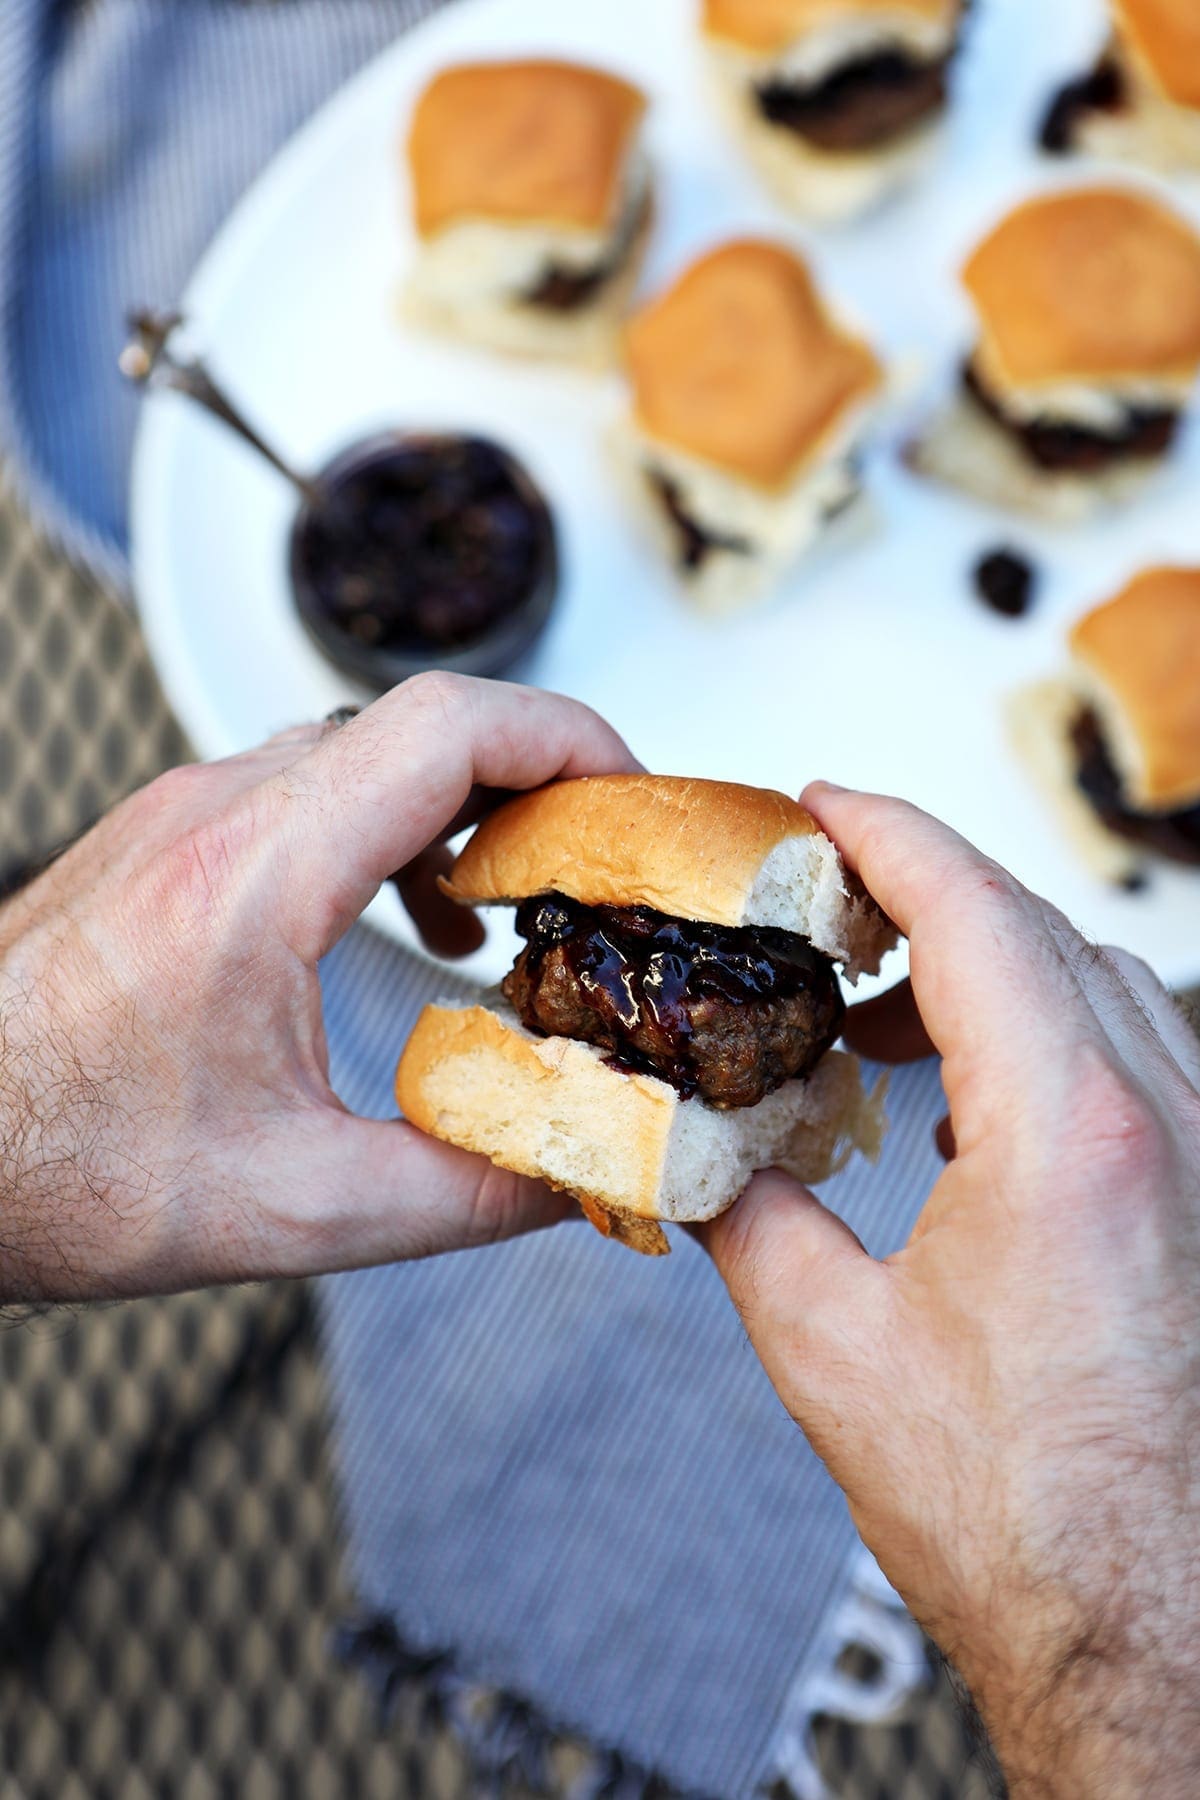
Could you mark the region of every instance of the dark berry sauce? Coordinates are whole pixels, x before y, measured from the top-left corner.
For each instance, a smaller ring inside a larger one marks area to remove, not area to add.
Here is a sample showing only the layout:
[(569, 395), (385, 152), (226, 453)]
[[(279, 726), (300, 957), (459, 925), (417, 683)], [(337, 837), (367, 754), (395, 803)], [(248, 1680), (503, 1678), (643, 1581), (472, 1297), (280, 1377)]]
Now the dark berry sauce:
[(946, 102), (949, 55), (931, 62), (915, 59), (902, 50), (881, 50), (837, 68), (817, 84), (807, 86), (784, 80), (772, 80), (757, 88), (758, 107), (768, 122), (794, 132), (821, 148), (834, 152), (864, 151), (887, 144), (941, 109)]
[(1175, 439), (1179, 423), (1179, 410), (1171, 407), (1127, 406), (1111, 431), (1101, 431), (1054, 418), (1016, 419), (990, 390), (971, 360), (967, 362), (962, 375), (964, 388), (977, 405), (1007, 433), (1035, 466), (1048, 472), (1093, 475), (1127, 459), (1150, 458), (1164, 455)]
[(1039, 134), (1040, 147), (1050, 154), (1061, 155), (1070, 153), (1075, 147), (1078, 129), (1089, 113), (1099, 112), (1117, 112), (1124, 106), (1126, 97), (1124, 77), (1118, 63), (1107, 55), (1086, 75), (1064, 85), (1054, 96), (1044, 116)]
[(1171, 813), (1145, 813), (1132, 808), (1125, 799), (1121, 779), (1111, 756), (1099, 718), (1091, 708), (1082, 709), (1071, 730), (1079, 786), (1107, 828), (1161, 855), (1185, 863), (1200, 864), (1200, 801)]
[(557, 564), (553, 522), (543, 497), (513, 456), (481, 437), (396, 435), (356, 446), (335, 461), (320, 479), (321, 501), (302, 510), (294, 528), (291, 553), (293, 582), (305, 621), (332, 655), (331, 636), (357, 651), (444, 662), (485, 643), (499, 630), (532, 613), (540, 629), (554, 592)]
[[(809, 1072), (838, 1036), (845, 1011), (832, 961), (802, 936), (777, 928), (725, 926), (675, 917), (645, 906), (586, 906), (558, 892), (527, 898), (517, 909), (516, 928), (528, 943), (504, 990), (528, 1025), (602, 1044), (613, 1067), (659, 1075), (687, 1099), (697, 1092), (719, 1105), (753, 1104), (784, 1079)], [(550, 991), (540, 997), (554, 1012), (539, 1011), (538, 990), (547, 979)]]
[(984, 555), (976, 565), (973, 574), (974, 585), (980, 597), (992, 610), (1005, 617), (1014, 618), (1023, 616), (1029, 609), (1032, 602), (1035, 578), (1033, 566), (1023, 555), (1008, 548), (999, 548)]
[(661, 471), (649, 467), (646, 471), (647, 481), (669, 520), (677, 539), (677, 559), (680, 567), (690, 573), (700, 570), (712, 554), (719, 552), (742, 555), (753, 554), (753, 545), (745, 538), (716, 532), (702, 525), (687, 509), (680, 486)]

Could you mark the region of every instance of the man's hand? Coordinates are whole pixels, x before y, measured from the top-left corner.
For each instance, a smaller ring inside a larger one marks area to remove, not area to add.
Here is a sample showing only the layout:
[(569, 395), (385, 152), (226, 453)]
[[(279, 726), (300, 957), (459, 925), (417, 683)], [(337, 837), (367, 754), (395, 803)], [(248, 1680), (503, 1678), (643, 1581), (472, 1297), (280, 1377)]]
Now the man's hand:
[(817, 1200), (776, 1173), (758, 1177), (739, 1204), (707, 1230), (707, 1241), (781, 1397), (847, 1493), (858, 1526), (892, 1581), (971, 1686), (1016, 1790), (1067, 1797), (1200, 1794), (1200, 1456), (1200, 1129), (1200, 1046), (1146, 967), (1086, 943), (1062, 916), (945, 828), (903, 803), (816, 786), (804, 799), (911, 943), (911, 987), (851, 1013), (846, 1036), (871, 1055), (940, 1053), (950, 1126), (938, 1135), (950, 1158), (904, 1251), (878, 1264)]
[(473, 948), (478, 922), (441, 899), (435, 886), (445, 838), (480, 814), (497, 792), (636, 766), (619, 738), (584, 706), (519, 687), (435, 675), (416, 677), (340, 728), (304, 728), (227, 762), (178, 768), (126, 801), (0, 912), (0, 1300), (118, 1296), (242, 1278), (343, 1268), (485, 1242), (557, 1220), (565, 1208), (544, 1189), (400, 1125), (352, 1118), (330, 1090), (316, 967), (392, 873), (428, 942), (444, 952)]

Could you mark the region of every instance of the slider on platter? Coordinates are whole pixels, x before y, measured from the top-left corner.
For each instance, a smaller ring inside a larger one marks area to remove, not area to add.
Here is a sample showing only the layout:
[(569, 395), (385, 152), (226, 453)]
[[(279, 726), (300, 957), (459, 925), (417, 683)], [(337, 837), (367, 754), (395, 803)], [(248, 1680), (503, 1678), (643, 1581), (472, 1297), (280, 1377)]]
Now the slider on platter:
[(617, 453), (637, 508), (646, 517), (690, 597), (707, 610), (722, 611), (743, 603), (777, 580), (859, 496), (856, 452), (868, 407), (882, 386), (882, 368), (868, 345), (841, 324), (823, 301), (804, 262), (791, 250), (772, 241), (749, 239), (727, 243), (704, 256), (631, 320), (626, 332), (626, 356), (631, 395), (630, 413), (616, 438)]
[(642, 139), (647, 100), (636, 86), (600, 70), (556, 60), (459, 65), (441, 72), (421, 94), (410, 123), (407, 150), (418, 251), (406, 291), (406, 310), (415, 322), (509, 352), (599, 362), (613, 356), (618, 323), (635, 281), (653, 215), (652, 181)]
[(1158, 566), (1142, 572), (1113, 598), (1082, 617), (1069, 636), (1073, 668), (1065, 679), (1044, 682), (1016, 696), (1011, 721), (1016, 743), (1026, 763), (1049, 788), (1064, 826), (1095, 872), (1108, 880), (1137, 886), (1146, 853), (1200, 866), (1200, 567)]
[(1110, 34), (1102, 55), (1090, 71), (1062, 88), (1046, 113), (1041, 132), (1042, 147), (1056, 154), (1078, 152), (1134, 160), (1169, 172), (1200, 168), (1200, 9), (1195, 0), (1110, 0)]
[(813, 219), (832, 220), (858, 214), (913, 176), (928, 159), (947, 105), (949, 71), (962, 18), (961, 0), (703, 0), (702, 30), (726, 112), (757, 166), (784, 203)]
[(1086, 187), (1046, 194), (1018, 206), (981, 243), (964, 266), (963, 281), (976, 311), (980, 335), (962, 373), (956, 398), (908, 453), (913, 467), (993, 502), (1068, 524), (1131, 495), (1159, 468), (1175, 440), (1200, 363), (1200, 237), (1186, 220), (1146, 192), (1135, 188)]
[(418, 1128), (574, 1194), (598, 1229), (647, 1254), (669, 1249), (661, 1222), (709, 1220), (734, 1201), (757, 1168), (778, 1164), (808, 1182), (830, 1175), (856, 1147), (874, 1157), (884, 1130), (881, 1093), (866, 1093), (856, 1057), (834, 1049), (845, 1011), (836, 969), (874, 972), (897, 933), (843, 867), (836, 849), (802, 806), (776, 792), (725, 783), (656, 776), (622, 776), (566, 781), (507, 803), (481, 825), (456, 863), (445, 891), (464, 905), (513, 905), (525, 947), (500, 990), (471, 1005), (426, 1006), (403, 1052), (395, 1083), (400, 1110)]

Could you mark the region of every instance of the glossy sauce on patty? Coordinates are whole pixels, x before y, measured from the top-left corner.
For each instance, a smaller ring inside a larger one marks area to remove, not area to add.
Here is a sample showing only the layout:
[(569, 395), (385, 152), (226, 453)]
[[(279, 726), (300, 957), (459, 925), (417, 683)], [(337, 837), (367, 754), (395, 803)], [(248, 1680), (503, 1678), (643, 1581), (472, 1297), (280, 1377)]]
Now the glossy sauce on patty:
[(543, 1034), (567, 1036), (604, 1047), (617, 1067), (666, 1079), (685, 1099), (695, 1094), (718, 1108), (754, 1105), (786, 1080), (808, 1074), (838, 1037), (845, 1012), (837, 976), (830, 959), (797, 934), (771, 928), (729, 927), (672, 917), (648, 907), (587, 907), (558, 893), (528, 898), (517, 910), (516, 926), (528, 942), (503, 988), (527, 1028)]

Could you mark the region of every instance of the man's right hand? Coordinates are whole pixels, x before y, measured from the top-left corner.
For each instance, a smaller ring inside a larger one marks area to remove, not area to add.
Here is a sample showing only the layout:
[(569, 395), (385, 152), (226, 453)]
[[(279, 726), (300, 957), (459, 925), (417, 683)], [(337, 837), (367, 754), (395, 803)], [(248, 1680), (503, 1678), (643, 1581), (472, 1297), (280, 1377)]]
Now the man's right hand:
[(1200, 1044), (1145, 965), (1087, 944), (1062, 916), (944, 827), (904, 803), (816, 786), (804, 800), (911, 943), (911, 987), (851, 1012), (847, 1037), (877, 1057), (940, 1052), (950, 1123), (940, 1136), (950, 1157), (905, 1250), (879, 1264), (815, 1198), (776, 1172), (759, 1176), (738, 1205), (707, 1229), (706, 1240), (781, 1397), (848, 1495), (858, 1527), (903, 1597), (971, 1686), (1016, 1792), (1068, 1796), (1200, 1794), (1200, 1456), (1200, 1197)]

